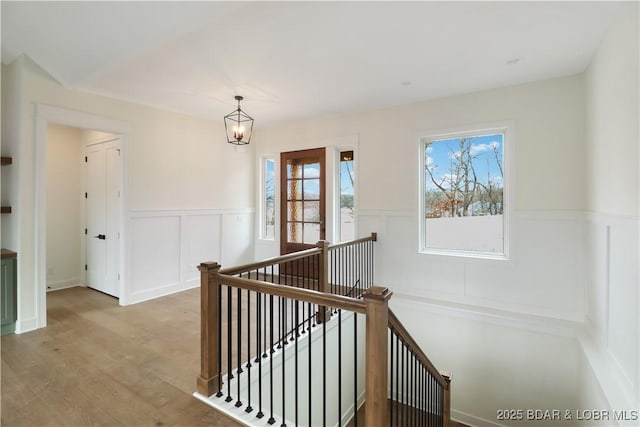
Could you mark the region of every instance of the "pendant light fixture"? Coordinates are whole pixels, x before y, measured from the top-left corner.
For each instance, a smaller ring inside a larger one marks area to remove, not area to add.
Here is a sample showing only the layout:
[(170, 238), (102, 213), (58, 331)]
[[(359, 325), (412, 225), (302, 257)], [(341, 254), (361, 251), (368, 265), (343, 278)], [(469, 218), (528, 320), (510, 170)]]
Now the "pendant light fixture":
[(245, 145), (249, 144), (251, 138), (254, 119), (240, 109), (240, 102), (244, 98), (241, 96), (234, 96), (238, 103), (237, 109), (224, 116), (225, 128), (228, 143), (238, 145)]

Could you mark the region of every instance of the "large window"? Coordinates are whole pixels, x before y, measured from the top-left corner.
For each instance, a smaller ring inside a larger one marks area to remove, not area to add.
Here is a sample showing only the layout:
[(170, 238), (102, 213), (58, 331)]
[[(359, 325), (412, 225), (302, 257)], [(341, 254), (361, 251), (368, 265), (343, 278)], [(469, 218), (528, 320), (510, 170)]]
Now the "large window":
[(508, 199), (505, 158), (507, 139), (507, 127), (487, 130), (455, 133), (425, 137), (421, 141), (421, 241), (421, 250), (425, 252), (503, 258), (507, 257), (507, 223), (506, 219)]

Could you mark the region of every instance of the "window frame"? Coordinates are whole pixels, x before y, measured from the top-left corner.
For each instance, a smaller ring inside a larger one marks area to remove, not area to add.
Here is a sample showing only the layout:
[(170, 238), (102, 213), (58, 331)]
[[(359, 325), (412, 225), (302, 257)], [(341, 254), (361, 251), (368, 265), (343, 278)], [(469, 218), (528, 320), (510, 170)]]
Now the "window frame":
[[(515, 149), (515, 128), (513, 120), (475, 125), (471, 125), (425, 132), (418, 138), (418, 158), (419, 162), (418, 173), (418, 252), (424, 255), (443, 256), (452, 259), (471, 259), (505, 261), (509, 261), (513, 259), (512, 225), (513, 195), (515, 191), (512, 177), (513, 163), (513, 153)], [(425, 151), (427, 143), (442, 140), (493, 134), (503, 134), (503, 249), (503, 253), (493, 253), (474, 251), (436, 248), (427, 246), (425, 233), (427, 229), (425, 214), (425, 196), (426, 186), (424, 174), (425, 168)]]

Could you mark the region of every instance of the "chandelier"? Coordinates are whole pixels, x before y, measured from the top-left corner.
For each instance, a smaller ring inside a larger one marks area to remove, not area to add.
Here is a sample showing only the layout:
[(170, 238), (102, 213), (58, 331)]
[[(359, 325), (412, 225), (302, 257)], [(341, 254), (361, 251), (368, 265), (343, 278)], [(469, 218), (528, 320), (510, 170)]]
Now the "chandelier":
[(234, 96), (238, 103), (237, 109), (224, 116), (225, 128), (228, 143), (238, 145), (245, 145), (249, 144), (251, 138), (254, 119), (240, 109), (240, 102), (244, 98), (241, 96)]

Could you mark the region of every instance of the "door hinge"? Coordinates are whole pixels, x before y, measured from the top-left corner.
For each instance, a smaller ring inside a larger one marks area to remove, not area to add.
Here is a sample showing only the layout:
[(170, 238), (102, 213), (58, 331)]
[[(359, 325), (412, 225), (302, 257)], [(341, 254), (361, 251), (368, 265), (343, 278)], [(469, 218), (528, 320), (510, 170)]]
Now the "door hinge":
[(89, 198), (88, 197), (88, 193), (86, 191), (85, 193), (85, 199)]
[(85, 157), (85, 163), (89, 162), (88, 161), (88, 157), (86, 155)]
[(88, 269), (88, 267), (86, 263), (84, 267), (85, 271), (89, 270)]
[(84, 234), (87, 235), (88, 234), (88, 230), (86, 227), (84, 230)]
[(120, 275), (118, 272), (118, 280), (120, 280)]

